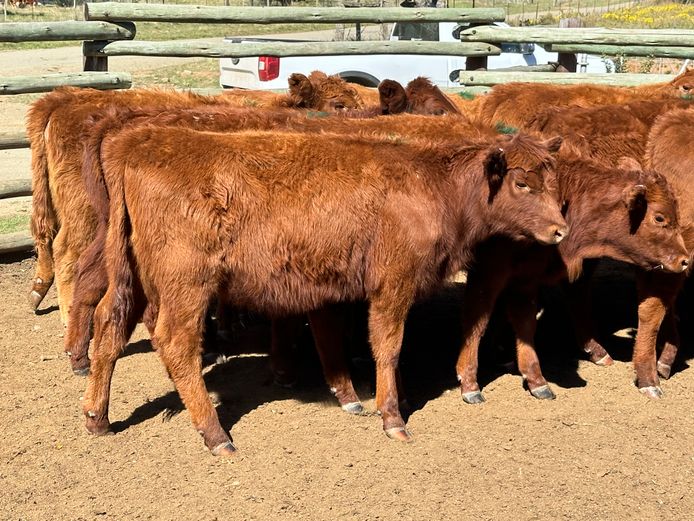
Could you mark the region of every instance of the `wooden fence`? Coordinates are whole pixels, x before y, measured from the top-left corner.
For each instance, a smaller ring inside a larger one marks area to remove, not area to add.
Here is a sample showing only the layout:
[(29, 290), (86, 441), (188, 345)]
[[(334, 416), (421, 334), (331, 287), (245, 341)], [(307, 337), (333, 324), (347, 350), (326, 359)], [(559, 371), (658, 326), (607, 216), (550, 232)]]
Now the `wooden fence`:
[[(133, 80), (128, 73), (108, 72), (108, 56), (232, 57), (237, 58), (262, 55), (285, 56), (396, 54), (450, 55), (467, 56), (467, 71), (457, 71), (460, 84), (474, 88), (512, 81), (593, 82), (623, 85), (660, 81), (665, 78), (654, 75), (592, 75), (550, 72), (554, 67), (540, 66), (504, 71), (480, 71), (475, 69), (486, 68), (488, 56), (499, 55), (502, 43), (542, 43), (551, 51), (558, 52), (562, 64), (575, 71), (575, 53), (609, 54), (631, 56), (694, 58), (694, 31), (653, 30), (567, 29), (529, 27), (509, 28), (491, 25), (505, 19), (505, 10), (496, 8), (450, 9), (356, 8), (232, 7), (107, 3), (84, 3), (85, 21), (12, 23), (0, 23), (0, 42), (45, 41), (83, 41), (83, 73), (47, 74), (41, 76), (0, 78), (0, 95), (49, 91), (61, 85), (72, 85), (102, 89), (130, 88)], [(326, 23), (455, 22), (474, 25), (460, 32), (460, 42), (393, 41), (363, 42), (284, 42), (231, 45), (223, 43), (206, 45), (182, 41), (136, 41), (136, 22), (147, 22), (268, 24), (281, 23)], [(0, 184), (0, 198), (30, 194), (29, 179), (21, 179)], [(0, 253), (28, 247), (32, 243), (27, 235), (0, 236)], [(0, 133), (0, 150), (24, 148), (29, 145), (27, 135)]]

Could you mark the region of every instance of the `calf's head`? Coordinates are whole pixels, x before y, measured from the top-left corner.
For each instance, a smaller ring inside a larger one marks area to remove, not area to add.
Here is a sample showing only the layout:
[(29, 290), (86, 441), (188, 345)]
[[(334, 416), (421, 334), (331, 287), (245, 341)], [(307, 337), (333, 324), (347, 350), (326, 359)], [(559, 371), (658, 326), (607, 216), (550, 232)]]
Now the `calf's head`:
[(690, 96), (694, 95), (694, 67), (688, 67), (684, 72), (676, 77), (669, 85), (677, 91), (673, 94), (684, 96)]
[(458, 115), (459, 111), (443, 92), (428, 79), (423, 77), (419, 77), (409, 82), (406, 88), (393, 80), (383, 80), (378, 86), (382, 114), (390, 114), (407, 113), (423, 115), (443, 115), (451, 113)]
[(338, 111), (348, 109), (355, 109), (363, 107), (363, 103), (356, 90), (338, 76), (329, 76), (319, 71), (314, 71), (308, 77), (299, 73), (292, 74), (288, 79), (289, 95), (295, 106), (320, 111)]
[[(626, 180), (616, 186), (612, 192), (613, 205), (604, 207), (605, 214), (594, 216), (610, 228), (610, 240), (602, 242), (613, 250), (609, 254), (621, 260), (633, 263), (647, 270), (661, 270), (678, 273), (685, 271), (690, 264), (690, 255), (685, 246), (679, 221), (677, 202), (664, 177), (652, 171), (635, 170), (636, 165), (628, 164), (629, 170)], [(619, 176), (615, 174), (615, 178), (625, 179), (624, 175)]]
[(556, 175), (554, 171), (554, 156), (561, 146), (562, 138), (555, 138), (545, 141), (541, 141), (526, 135), (519, 134), (512, 137), (506, 136), (499, 137), (494, 149), (488, 152), (483, 162), (487, 186), (485, 203), (488, 222), (492, 233), (509, 236), (518, 239), (531, 239), (544, 244), (559, 244), (568, 233), (568, 227), (561, 213), (556, 192)]

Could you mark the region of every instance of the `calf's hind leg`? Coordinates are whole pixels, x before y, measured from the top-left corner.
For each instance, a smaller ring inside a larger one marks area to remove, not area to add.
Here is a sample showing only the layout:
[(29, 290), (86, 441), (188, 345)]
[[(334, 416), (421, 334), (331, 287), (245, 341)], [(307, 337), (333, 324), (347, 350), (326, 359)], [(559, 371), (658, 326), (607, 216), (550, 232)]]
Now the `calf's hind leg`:
[(104, 233), (100, 228), (94, 240), (80, 257), (77, 266), (72, 303), (68, 315), (69, 319), (64, 344), (65, 352), (69, 357), (73, 373), (80, 376), (85, 376), (89, 371), (89, 363), (88, 352), (90, 336), (90, 330), (95, 308), (106, 292), (108, 285), (108, 279), (103, 259)]
[(123, 303), (123, 298), (117, 298), (114, 291), (108, 291), (97, 307), (94, 317), (94, 343), (95, 347), (83, 403), (83, 410), (86, 417), (86, 428), (91, 434), (101, 435), (110, 433), (110, 424), (108, 414), (111, 381), (116, 362), (123, 350), (143, 311), (145, 298), (137, 298), (129, 305), (117, 306), (118, 302)]

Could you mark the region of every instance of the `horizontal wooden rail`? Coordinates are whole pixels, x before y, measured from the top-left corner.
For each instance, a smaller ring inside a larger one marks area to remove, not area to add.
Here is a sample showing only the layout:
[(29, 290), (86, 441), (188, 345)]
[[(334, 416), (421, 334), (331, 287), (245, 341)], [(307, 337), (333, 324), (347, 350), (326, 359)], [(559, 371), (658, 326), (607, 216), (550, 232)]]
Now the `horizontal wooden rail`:
[(584, 53), (601, 55), (618, 56), (662, 57), (682, 59), (694, 59), (694, 47), (677, 47), (641, 46), (631, 45), (627, 46), (588, 44), (548, 44), (544, 48), (550, 52), (569, 53)]
[(592, 83), (617, 86), (634, 86), (648, 83), (665, 82), (671, 81), (674, 77), (673, 75), (653, 74), (607, 74), (571, 73), (512, 72), (477, 71), (459, 71), (459, 82), (465, 86), (484, 85), (491, 86), (511, 82), (531, 82), (565, 84)]
[(23, 251), (33, 250), (34, 242), (29, 231), (21, 231), (12, 233), (0, 235), (0, 255), (5, 254)]
[(485, 22), (504, 21), (506, 10), (498, 8), (450, 9), (422, 8), (415, 9), (391, 8), (351, 8), (275, 7), (226, 7), (190, 5), (162, 5), (106, 2), (104, 3), (84, 3), (85, 20), (183, 22), (234, 23), (272, 24), (277, 23), (348, 23), (363, 22), (367, 23), (412, 22), (438, 22), (442, 21), (461, 22)]
[(61, 86), (89, 87), (102, 90), (131, 88), (132, 80), (131, 75), (126, 73), (100, 72), (84, 72), (80, 73), (69, 73), (49, 74), (37, 76), (21, 76), (0, 78), (0, 94), (13, 94), (47, 92)]
[(523, 43), (527, 42), (561, 44), (635, 45), (648, 46), (694, 46), (694, 30), (646, 29), (565, 28), (505, 27), (483, 26), (461, 30), (461, 40), (465, 41)]
[(117, 24), (106, 22), (64, 21), (62, 22), (28, 22), (6, 23), (0, 24), (0, 42), (47, 41), (92, 40), (110, 40), (133, 39), (136, 31), (133, 22), (122, 22)]
[(15, 197), (28, 196), (32, 195), (31, 180), (30, 178), (24, 178), (22, 179), (0, 180), (0, 199), (10, 198)]
[(468, 44), (452, 42), (398, 41), (325, 42), (306, 42), (294, 43), (282, 42), (237, 44), (225, 43), (205, 43), (181, 41), (119, 41), (110, 43), (94, 42), (83, 42), (83, 56), (157, 56), (180, 57), (224, 57), (239, 58), (266, 55), (282, 57), (297, 56), (390, 54), (444, 55), (465, 56), (487, 56), (500, 54), (500, 48), (484, 43), (474, 43)]
[(30, 144), (29, 140), (26, 134), (22, 132), (23, 133), (0, 133), (0, 150), (18, 149), (23, 148), (28, 148)]

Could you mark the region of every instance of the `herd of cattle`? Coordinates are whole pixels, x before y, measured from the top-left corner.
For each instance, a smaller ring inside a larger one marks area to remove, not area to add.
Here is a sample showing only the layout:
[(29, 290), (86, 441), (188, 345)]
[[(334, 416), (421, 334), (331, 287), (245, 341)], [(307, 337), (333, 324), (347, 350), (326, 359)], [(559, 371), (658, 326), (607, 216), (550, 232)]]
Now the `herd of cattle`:
[[(32, 104), (27, 124), (32, 150), (33, 192), (32, 229), (38, 257), (30, 300), (36, 310), (55, 278), (67, 352), (75, 374), (89, 374), (84, 403), (87, 430), (95, 434), (107, 434), (110, 385), (116, 362), (138, 321), (142, 320), (199, 433), (213, 454), (230, 455), (236, 450), (222, 427), (203, 382), (201, 353), (206, 314), (213, 304), (264, 313), (273, 318), (273, 367), (281, 377), (290, 339), (278, 334), (296, 317), (307, 313), (327, 383), (346, 412), (362, 411), (343, 353), (344, 308), (333, 304), (367, 301), (369, 338), (376, 366), (376, 404), (389, 438), (411, 440), (399, 409), (401, 394), (398, 362), (405, 320), (414, 300), (468, 271), (461, 354), (456, 369), (465, 402), (484, 401), (477, 382), (478, 346), (499, 296), (504, 293), (505, 312), (517, 336), (518, 367), (534, 397), (553, 398), (533, 347), (539, 285), (569, 279), (579, 341), (594, 363), (609, 365), (612, 358), (594, 338), (588, 302), (589, 259), (606, 257), (632, 264), (637, 272), (639, 322), (633, 358), (637, 386), (646, 396), (660, 397), (659, 375), (667, 379), (679, 345), (672, 304), (684, 283), (694, 244), (694, 202), (690, 180), (694, 156), (693, 69), (667, 83), (628, 88), (587, 85), (566, 86), (517, 83), (502, 85), (477, 98), (448, 97), (423, 77), (404, 87), (387, 79), (376, 90), (355, 86), (318, 72), (290, 77), (288, 94), (232, 90), (213, 97), (184, 92), (139, 89), (106, 92), (69, 88), (57, 89)], [(664, 343), (659, 360), (655, 352), (659, 338)], [(92, 359), (87, 355), (93, 326)]]

